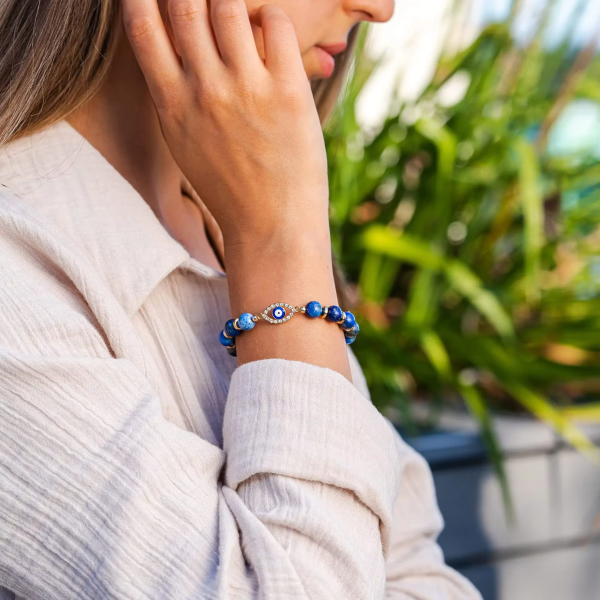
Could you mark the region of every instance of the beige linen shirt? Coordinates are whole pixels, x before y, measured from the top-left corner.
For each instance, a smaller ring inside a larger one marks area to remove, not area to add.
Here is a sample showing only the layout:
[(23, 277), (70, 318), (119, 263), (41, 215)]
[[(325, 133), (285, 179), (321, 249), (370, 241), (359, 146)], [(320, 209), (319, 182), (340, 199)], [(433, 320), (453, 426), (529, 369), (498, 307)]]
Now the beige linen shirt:
[(350, 351), (354, 384), (332, 370), (296, 361), (272, 359), (241, 365), (218, 344), (218, 333), (230, 315), (226, 275), (195, 260), (166, 232), (142, 198), (99, 152), (64, 121), (0, 149), (0, 598), (20, 597), (43, 600), (106, 599), (260, 598), (466, 600), (480, 597), (468, 582), (446, 566), (435, 540), (442, 524), (428, 467), (372, 405), (361, 369)]

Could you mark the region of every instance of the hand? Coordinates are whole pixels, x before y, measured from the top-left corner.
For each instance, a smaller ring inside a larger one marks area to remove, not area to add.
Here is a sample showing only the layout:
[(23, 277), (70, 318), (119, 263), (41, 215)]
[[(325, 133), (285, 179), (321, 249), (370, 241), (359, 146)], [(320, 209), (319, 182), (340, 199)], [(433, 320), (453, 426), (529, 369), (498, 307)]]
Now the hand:
[(326, 156), (323, 137), (309, 82), (304, 71), (294, 27), (281, 8), (264, 4), (251, 17), (262, 29), (264, 40), (264, 60), (259, 56), (244, 0), (211, 0), (209, 9), (206, 0), (168, 0), (168, 17), (173, 31), (170, 37), (155, 0), (123, 0), (125, 28), (154, 100), (165, 138), (177, 163), (221, 228), (226, 247), (259, 243), (275, 231), (315, 227), (319, 234), (328, 230), (328, 189)]

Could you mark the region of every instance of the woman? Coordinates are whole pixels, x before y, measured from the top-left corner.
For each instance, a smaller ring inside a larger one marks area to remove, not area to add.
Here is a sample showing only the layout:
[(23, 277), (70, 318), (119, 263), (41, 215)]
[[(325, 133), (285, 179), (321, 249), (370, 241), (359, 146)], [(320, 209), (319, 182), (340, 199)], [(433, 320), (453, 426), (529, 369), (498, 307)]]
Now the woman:
[(255, 316), (276, 301), (307, 309), (309, 299), (330, 307), (338, 304), (330, 256), (326, 161), (319, 118), (311, 92), (311, 80), (324, 117), (341, 82), (349, 50), (334, 59), (361, 21), (386, 21), (393, 12), (392, 0), (279, 0), (274, 6), (247, 0), (122, 0), (0, 0), (0, 424), (0, 596), (42, 599), (155, 598), (375, 598), (466, 599), (479, 597), (467, 581), (446, 567), (434, 539), (441, 525), (428, 468), (371, 405), (361, 371), (347, 345), (357, 330), (301, 313), (278, 328), (262, 316), (230, 322), (218, 340), (224, 322), (245, 312)]

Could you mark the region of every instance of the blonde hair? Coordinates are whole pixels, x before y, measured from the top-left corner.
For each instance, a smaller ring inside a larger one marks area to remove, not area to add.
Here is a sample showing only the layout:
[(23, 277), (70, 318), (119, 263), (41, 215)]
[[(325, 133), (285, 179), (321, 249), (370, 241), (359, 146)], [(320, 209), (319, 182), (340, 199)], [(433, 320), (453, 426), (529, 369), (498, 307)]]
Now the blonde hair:
[[(121, 15), (119, 0), (0, 0), (0, 148), (15, 138), (27, 135), (65, 118), (92, 97), (100, 87), (111, 64), (118, 42)], [(336, 58), (336, 68), (331, 78), (313, 82), (312, 89), (322, 125), (326, 123), (338, 99), (350, 64), (358, 30), (358, 25), (350, 31), (348, 48)], [(342, 275), (336, 265), (337, 279)], [(341, 284), (337, 290), (343, 295)]]

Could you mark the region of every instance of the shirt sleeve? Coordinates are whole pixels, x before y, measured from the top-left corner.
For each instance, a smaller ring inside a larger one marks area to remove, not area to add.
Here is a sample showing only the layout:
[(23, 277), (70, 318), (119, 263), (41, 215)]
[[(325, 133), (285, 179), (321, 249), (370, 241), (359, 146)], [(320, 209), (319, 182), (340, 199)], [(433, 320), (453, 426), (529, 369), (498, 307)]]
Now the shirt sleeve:
[[(390, 551), (386, 561), (386, 574), (385, 597), (390, 600), (481, 600), (480, 594), (468, 580), (445, 564), (443, 553), (436, 540), (443, 528), (443, 520), (438, 507), (431, 470), (424, 458), (404, 442), (391, 423), (388, 424), (393, 431), (401, 467), (400, 486), (394, 502)], [(363, 394), (370, 398), (364, 374), (353, 352), (349, 348), (353, 382)]]
[(442, 551), (436, 541), (443, 528), (443, 521), (437, 504), (431, 471), (424, 458), (411, 448), (396, 434), (398, 453), (402, 461), (402, 472), (400, 490), (395, 502), (393, 512), (393, 526), (390, 552), (386, 565), (386, 599), (394, 600), (481, 600), (480, 594), (468, 580), (445, 564)]
[(225, 452), (164, 420), (155, 394), (133, 365), (126, 360), (27, 356), (2, 348), (0, 352), (0, 514), (0, 584), (28, 598), (184, 598), (188, 597), (345, 598), (379, 598), (384, 585), (384, 556), (391, 534), (391, 508), (397, 463), (393, 435), (370, 403), (343, 376), (324, 368), (289, 361), (269, 360), (245, 365), (234, 372), (225, 421)]

